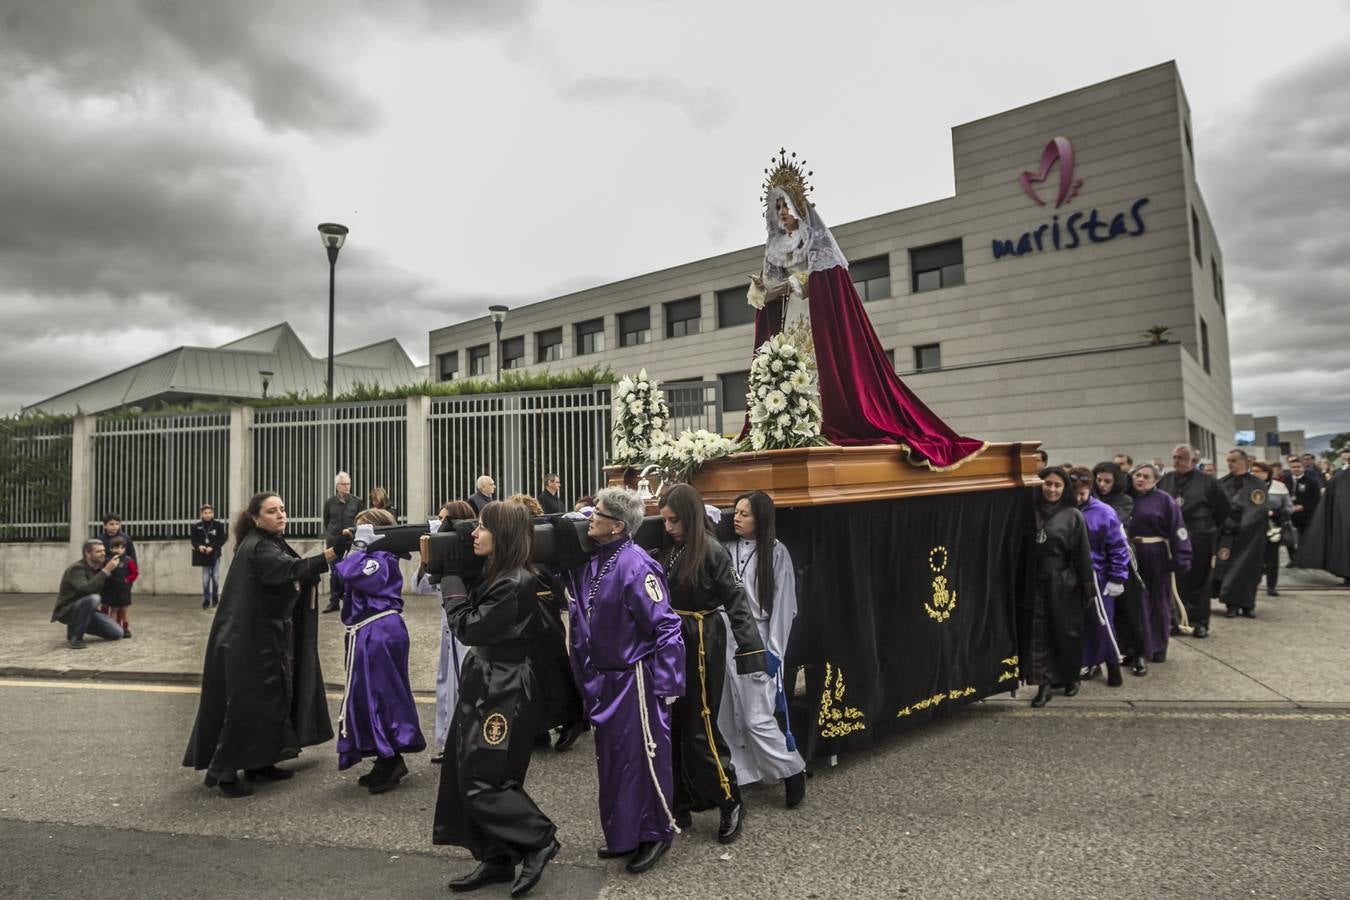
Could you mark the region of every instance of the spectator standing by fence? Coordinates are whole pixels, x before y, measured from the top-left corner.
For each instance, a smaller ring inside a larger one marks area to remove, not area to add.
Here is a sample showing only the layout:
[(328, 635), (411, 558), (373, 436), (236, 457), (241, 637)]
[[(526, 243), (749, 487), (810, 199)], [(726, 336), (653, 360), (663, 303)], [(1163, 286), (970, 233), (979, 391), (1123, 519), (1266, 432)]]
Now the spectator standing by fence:
[(102, 590), (110, 573), (116, 568), (117, 562), (108, 558), (102, 542), (96, 538), (85, 541), (82, 547), (82, 559), (69, 566), (63, 575), (51, 621), (65, 623), (67, 630), (67, 644), (72, 649), (84, 649), (83, 635), (91, 633), (106, 640), (118, 640), (125, 637), (125, 631), (115, 621), (98, 611)]
[(99, 537), (104, 546), (106, 556), (111, 556), (113, 539), (120, 536), (126, 540), (126, 555), (131, 559), (138, 562), (134, 542), (128, 534), (122, 530), (122, 521), (119, 514), (106, 514), (103, 519), (103, 530)]
[(470, 496), (469, 500), (476, 513), (480, 513), (487, 504), (492, 501), (496, 488), (495, 480), (489, 475), (485, 474), (479, 476), (476, 481), (476, 492)]
[[(334, 478), (335, 494), (327, 500), (323, 508), (322, 523), (326, 547), (334, 547), (344, 531), (354, 528), (355, 518), (360, 509), (359, 501), (351, 495), (352, 483), (350, 476), (344, 471), (339, 471)], [(342, 593), (342, 581), (340, 575), (335, 570), (330, 573), (330, 599), (323, 613), (331, 613), (339, 610)]]
[(537, 496), (537, 501), (541, 507), (544, 515), (558, 515), (569, 511), (565, 502), (561, 496), (560, 491), (561, 483), (559, 474), (549, 472), (545, 477), (542, 492)]
[(201, 568), (202, 609), (219, 606), (219, 580), (220, 552), (227, 540), (227, 530), (225, 524), (215, 519), (212, 505), (204, 502), (199, 509), (199, 521), (191, 527), (190, 540), (192, 547), (192, 566)]

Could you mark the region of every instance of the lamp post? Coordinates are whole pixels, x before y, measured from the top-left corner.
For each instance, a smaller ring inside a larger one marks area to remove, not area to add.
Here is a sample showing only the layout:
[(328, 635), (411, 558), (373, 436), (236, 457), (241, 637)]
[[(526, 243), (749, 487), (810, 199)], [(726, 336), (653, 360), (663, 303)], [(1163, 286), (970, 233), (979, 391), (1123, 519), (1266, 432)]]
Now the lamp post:
[(328, 401), (332, 402), (334, 391), (334, 323), (335, 301), (335, 267), (339, 252), (344, 244), (349, 229), (341, 224), (331, 223), (322, 223), (318, 227), (323, 245), (326, 249), (330, 265), (330, 278), (328, 332), (327, 376), (326, 387)]
[(500, 304), (489, 305), (489, 312), (495, 328), (496, 340), (496, 382), (501, 383), (502, 355), (501, 334), (504, 321), (509, 310), (508, 306)]
[(262, 382), (262, 399), (266, 399), (270, 381), (273, 376), (273, 371), (264, 369), (260, 369), (259, 372)]

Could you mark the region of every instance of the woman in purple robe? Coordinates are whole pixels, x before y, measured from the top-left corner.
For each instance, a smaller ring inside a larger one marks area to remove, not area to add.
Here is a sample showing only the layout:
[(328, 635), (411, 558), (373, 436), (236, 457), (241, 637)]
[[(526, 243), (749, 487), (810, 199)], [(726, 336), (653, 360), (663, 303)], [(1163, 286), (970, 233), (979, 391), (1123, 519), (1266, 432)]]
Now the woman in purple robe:
[(1117, 601), (1123, 595), (1130, 572), (1130, 559), (1126, 535), (1117, 515), (1111, 507), (1094, 496), (1094, 473), (1081, 466), (1069, 471), (1078, 507), (1087, 527), (1095, 579), (1096, 594), (1093, 602), (1085, 612), (1083, 652), (1083, 666), (1088, 668), (1090, 677), (1095, 677), (1104, 664), (1108, 674), (1107, 687), (1120, 687), (1123, 682), (1120, 665), (1122, 656), (1116, 637), (1114, 623)]
[(403, 754), (426, 749), (409, 678), (409, 633), (401, 615), (403, 582), (397, 555), (371, 547), (384, 536), (375, 534), (374, 526), (394, 526), (398, 522), (388, 510), (372, 509), (358, 513), (352, 551), (335, 566), (344, 587), (340, 615), (346, 629), (345, 646), (346, 677), (338, 726), (337, 750), (340, 770), (346, 770), (369, 756), (378, 757), (371, 770), (357, 780), (374, 795), (392, 790), (408, 772)]
[(1144, 463), (1136, 467), (1133, 474), (1135, 500), (1129, 531), (1145, 593), (1141, 619), (1141, 645), (1135, 651), (1157, 663), (1165, 662), (1170, 634), (1172, 609), (1176, 609), (1184, 621), (1185, 612), (1176, 589), (1175, 573), (1187, 571), (1190, 565), (1192, 549), (1181, 511), (1171, 496), (1156, 489), (1158, 474), (1153, 464)]
[(587, 533), (600, 549), (587, 563), (561, 575), (569, 608), (572, 665), (594, 733), (599, 787), (598, 799), (605, 845), (597, 850), (601, 859), (627, 858), (626, 870), (636, 874), (650, 870), (668, 849), (676, 831), (671, 807), (674, 801), (670, 706), (685, 691), (685, 650), (678, 616), (672, 609), (664, 569), (631, 540), (644, 519), (645, 504), (635, 491), (611, 488), (598, 492)]

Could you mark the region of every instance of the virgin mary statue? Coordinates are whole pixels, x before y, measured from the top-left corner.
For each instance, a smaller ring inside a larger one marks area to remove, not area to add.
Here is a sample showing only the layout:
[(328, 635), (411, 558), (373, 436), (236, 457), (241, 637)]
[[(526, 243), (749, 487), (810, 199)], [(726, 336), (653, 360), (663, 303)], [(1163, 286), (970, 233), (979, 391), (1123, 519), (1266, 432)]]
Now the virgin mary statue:
[(807, 196), (811, 190), (800, 165), (781, 150), (772, 169), (766, 169), (764, 200), (767, 237), (762, 273), (752, 277), (747, 302), (756, 307), (755, 348), (784, 329), (791, 299), (804, 299), (807, 303), (820, 385), (823, 436), (836, 445), (899, 444), (905, 448), (912, 463), (936, 470), (952, 470), (983, 450), (986, 442), (958, 435), (902, 383), (885, 353), (852, 282), (845, 257)]

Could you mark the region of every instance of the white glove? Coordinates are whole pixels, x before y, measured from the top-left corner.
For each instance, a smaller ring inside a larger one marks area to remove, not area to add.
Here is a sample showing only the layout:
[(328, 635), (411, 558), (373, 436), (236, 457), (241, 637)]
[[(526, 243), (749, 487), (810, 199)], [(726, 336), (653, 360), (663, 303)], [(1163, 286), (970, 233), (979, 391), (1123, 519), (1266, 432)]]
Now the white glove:
[(667, 706), (673, 705), (679, 698), (676, 696), (670, 696), (662, 698), (663, 703)]
[(1124, 588), (1122, 584), (1109, 582), (1105, 587), (1104, 592), (1106, 596), (1113, 597), (1119, 596), (1123, 594)]
[(383, 539), (385, 535), (375, 533), (374, 526), (368, 523), (364, 523), (357, 526), (353, 539), (353, 546), (359, 549), (363, 549), (376, 542)]

